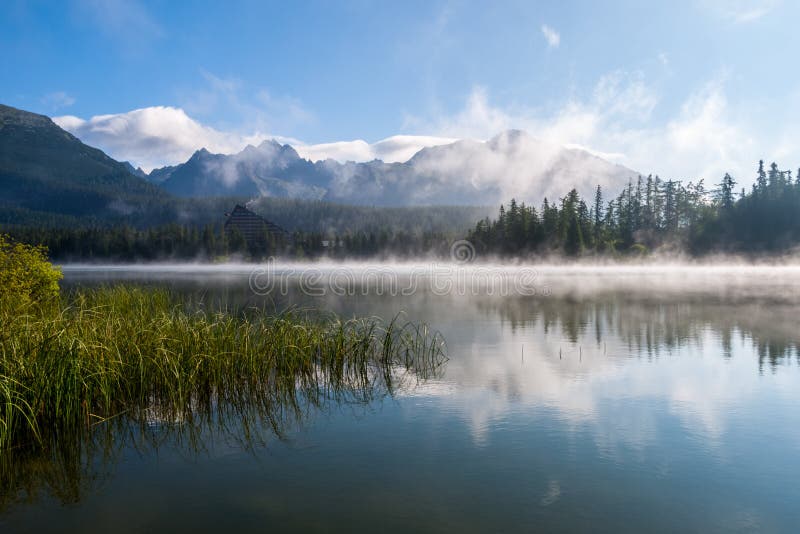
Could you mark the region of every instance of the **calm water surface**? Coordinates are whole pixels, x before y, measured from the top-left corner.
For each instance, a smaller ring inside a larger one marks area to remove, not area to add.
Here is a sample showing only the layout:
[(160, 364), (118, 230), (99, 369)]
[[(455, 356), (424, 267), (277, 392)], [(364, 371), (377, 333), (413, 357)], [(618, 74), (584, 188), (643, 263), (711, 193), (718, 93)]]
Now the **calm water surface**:
[[(249, 287), (250, 267), (173, 267), (104, 268), (65, 268), (65, 286), (124, 283), (165, 286), (214, 306), (321, 307), (345, 315), (375, 315), (389, 320), (400, 311), (439, 330), (447, 340), (449, 360), (440, 376), (365, 403), (345, 402), (304, 409), (276, 432), (266, 428), (255, 438), (233, 424), (223, 433), (206, 428), (194, 437), (168, 431), (181, 423), (156, 421), (149, 430), (113, 437), (113, 444), (82, 452), (76, 468), (62, 474), (31, 464), (28, 481), (0, 512), (1, 532), (93, 531), (104, 532), (178, 531), (497, 532), (528, 531), (739, 531), (796, 532), (800, 523), (800, 268), (537, 268), (534, 295), (507, 294), (482, 286), (467, 292), (421, 284), (408, 296), (379, 290), (373, 278), (337, 296), (325, 290), (325, 277), (314, 280), (323, 291), (304, 291), (295, 279), (283, 294), (255, 295)], [(521, 275), (512, 268), (501, 276), (505, 280)], [(410, 276), (407, 268), (397, 267), (399, 277)], [(364, 267), (351, 267), (356, 281)]]

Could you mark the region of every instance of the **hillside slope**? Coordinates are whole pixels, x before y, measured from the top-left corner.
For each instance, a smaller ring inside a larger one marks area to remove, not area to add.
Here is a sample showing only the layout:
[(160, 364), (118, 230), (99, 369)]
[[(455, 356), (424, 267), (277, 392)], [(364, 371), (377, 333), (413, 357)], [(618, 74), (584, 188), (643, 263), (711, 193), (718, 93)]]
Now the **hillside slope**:
[(106, 217), (115, 215), (128, 215), (165, 196), (164, 192), (146, 180), (130, 173), (126, 165), (116, 161), (97, 149), (86, 145), (51, 121), (48, 117), (0, 105), (0, 205), (17, 210), (55, 214), (78, 217)]

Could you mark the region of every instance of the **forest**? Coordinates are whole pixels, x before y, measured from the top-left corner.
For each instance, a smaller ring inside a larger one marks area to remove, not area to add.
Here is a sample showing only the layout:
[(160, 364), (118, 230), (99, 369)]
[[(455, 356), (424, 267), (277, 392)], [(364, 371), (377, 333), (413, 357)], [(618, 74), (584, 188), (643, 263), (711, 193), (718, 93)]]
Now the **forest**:
[[(466, 222), (471, 215), (473, 221), (487, 210), (479, 207), (374, 208), (284, 199), (260, 199), (249, 204), (252, 209), (290, 230), (287, 236), (274, 236), (265, 230), (263, 239), (247, 241), (236, 231), (225, 231), (222, 217), (215, 223), (197, 224), (198, 218), (189, 216), (190, 223), (168, 223), (148, 227), (129, 224), (57, 226), (5, 225), (1, 232), (20, 242), (45, 245), (55, 261), (259, 261), (272, 255), (292, 259), (393, 257), (398, 258), (431, 257), (448, 258), (451, 242), (465, 238), (472, 242), (478, 254), (508, 257), (528, 257), (560, 255), (571, 257), (640, 257), (657, 250), (701, 256), (713, 253), (761, 254), (773, 255), (787, 252), (800, 243), (800, 172), (795, 176), (773, 163), (767, 168), (761, 160), (752, 187), (737, 189), (737, 182), (727, 173), (720, 183), (708, 188), (703, 181), (685, 183), (650, 175), (631, 182), (616, 196), (608, 199), (599, 185), (592, 200), (583, 199), (574, 189), (556, 201), (545, 199), (539, 208), (514, 200), (500, 206), (497, 218), (481, 218), (471, 230)], [(207, 203), (217, 211), (224, 210), (219, 201)]]
[(341, 234), (296, 231), (284, 237), (272, 235), (265, 228), (262, 239), (254, 239), (248, 242), (237, 229), (226, 231), (222, 225), (188, 226), (172, 224), (146, 229), (138, 229), (130, 226), (112, 227), (47, 229), (26, 226), (3, 230), (15, 241), (46, 246), (52, 260), (62, 262), (95, 262), (202, 261), (213, 262), (236, 261), (261, 261), (271, 256), (297, 260), (327, 258), (334, 259), (384, 257), (417, 257), (425, 255), (444, 257), (448, 254), (450, 243), (459, 236), (438, 232), (415, 233), (402, 230), (396, 231), (385, 228), (379, 230), (350, 232)]
[[(380, 255), (409, 257), (432, 253), (439, 255), (448, 253), (449, 243), (460, 238), (480, 219), (492, 210), (488, 207), (462, 206), (377, 207), (344, 205), (324, 201), (266, 197), (249, 201), (233, 197), (204, 199), (178, 199), (170, 205), (170, 217), (136, 217), (134, 213), (118, 220), (57, 217), (52, 220), (39, 214), (16, 217), (7, 210), (5, 219), (0, 215), (0, 234), (7, 234), (19, 242), (41, 244), (47, 247), (51, 258), (57, 261), (198, 261), (259, 260), (272, 255), (295, 259), (316, 258), (321, 256), (366, 258)], [(290, 236), (276, 239), (265, 230), (263, 238), (248, 243), (237, 232), (224, 232), (225, 213), (238, 203), (247, 204), (249, 209), (287, 230)]]
[(752, 189), (736, 189), (737, 182), (727, 173), (720, 183), (708, 189), (703, 180), (685, 183), (650, 175), (629, 183), (617, 196), (606, 200), (604, 191), (598, 185), (594, 198), (587, 202), (574, 189), (556, 203), (545, 199), (539, 209), (511, 200), (507, 206), (501, 205), (497, 218), (480, 220), (467, 237), (480, 253), (515, 256), (560, 254), (568, 256), (645, 255), (657, 249), (700, 256), (712, 253), (783, 253), (800, 243), (800, 170), (793, 181), (791, 170), (782, 170), (773, 162), (767, 171), (761, 160)]

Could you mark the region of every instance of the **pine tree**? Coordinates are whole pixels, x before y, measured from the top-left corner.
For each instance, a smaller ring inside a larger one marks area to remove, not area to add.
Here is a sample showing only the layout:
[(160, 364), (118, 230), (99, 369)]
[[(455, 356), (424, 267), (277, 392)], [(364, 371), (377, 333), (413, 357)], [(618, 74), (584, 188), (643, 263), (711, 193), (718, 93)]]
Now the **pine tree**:
[(730, 175), (727, 172), (719, 186), (718, 201), (723, 210), (730, 210), (733, 206), (735, 201), (733, 194), (734, 187), (736, 183)]
[(656, 226), (655, 221), (655, 198), (656, 196), (655, 183), (652, 174), (647, 177), (645, 193), (645, 201), (643, 221), (643, 227), (649, 230), (654, 230)]
[(572, 256), (580, 254), (584, 246), (580, 225), (577, 213), (573, 212), (569, 218), (568, 223), (564, 248), (566, 254)]
[(767, 186), (767, 176), (764, 170), (764, 161), (760, 159), (756, 183), (754, 186), (756, 192), (762, 194), (766, 192)]
[(240, 253), (245, 251), (247, 247), (247, 243), (244, 237), (239, 228), (234, 226), (228, 233), (228, 249), (230, 253)]
[(203, 232), (203, 247), (205, 251), (206, 257), (211, 257), (215, 256), (215, 237), (213, 231), (213, 227), (210, 225), (205, 225)]
[(594, 203), (592, 208), (593, 218), (593, 234), (594, 248), (598, 250), (602, 241), (603, 227), (603, 199), (601, 186), (599, 184), (596, 190)]
[(678, 226), (678, 207), (679, 197), (678, 190), (679, 183), (672, 180), (670, 180), (664, 183), (664, 229), (668, 232), (674, 232)]

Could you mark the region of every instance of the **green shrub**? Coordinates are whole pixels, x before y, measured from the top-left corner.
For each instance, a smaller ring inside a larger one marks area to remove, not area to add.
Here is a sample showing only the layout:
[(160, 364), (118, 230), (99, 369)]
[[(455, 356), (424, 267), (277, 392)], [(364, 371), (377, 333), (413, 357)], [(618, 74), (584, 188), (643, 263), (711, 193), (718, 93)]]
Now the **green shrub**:
[(0, 299), (20, 304), (43, 301), (57, 297), (59, 293), (59, 281), (62, 277), (62, 272), (48, 261), (47, 252), (44, 247), (12, 242), (8, 237), (0, 235)]

